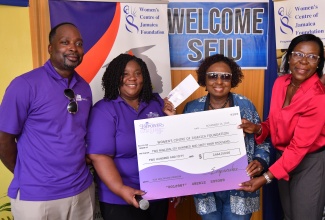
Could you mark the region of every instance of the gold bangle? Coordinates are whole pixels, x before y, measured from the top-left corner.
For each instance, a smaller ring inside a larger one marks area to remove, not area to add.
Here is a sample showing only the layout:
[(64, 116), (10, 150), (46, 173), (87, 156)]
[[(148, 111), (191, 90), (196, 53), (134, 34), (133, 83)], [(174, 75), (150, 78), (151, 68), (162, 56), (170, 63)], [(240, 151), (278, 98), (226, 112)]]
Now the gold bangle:
[(256, 134), (260, 135), (262, 132), (262, 125), (261, 124), (257, 124), (261, 126), (260, 127), (257, 133)]

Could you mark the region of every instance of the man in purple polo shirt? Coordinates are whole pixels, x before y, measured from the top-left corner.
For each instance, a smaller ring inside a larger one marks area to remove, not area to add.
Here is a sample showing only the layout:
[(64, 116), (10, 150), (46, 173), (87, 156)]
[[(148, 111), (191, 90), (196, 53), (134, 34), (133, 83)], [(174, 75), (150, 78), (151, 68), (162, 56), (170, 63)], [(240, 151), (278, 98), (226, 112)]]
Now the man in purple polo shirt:
[(49, 42), (48, 51), (51, 58), (41, 67), (24, 74), (14, 79), (7, 89), (0, 107), (0, 158), (3, 164), (15, 175), (8, 189), (8, 195), (11, 199), (12, 210), (15, 220), (57, 219), (64, 220), (93, 220), (94, 198), (94, 189), (93, 180), (85, 161), (86, 144), (85, 139), (88, 116), (92, 103), (92, 97), (90, 88), (87, 82), (78, 75), (74, 70), (81, 62), (84, 54), (82, 37), (76, 26), (70, 23), (61, 23), (52, 29), (49, 35)]

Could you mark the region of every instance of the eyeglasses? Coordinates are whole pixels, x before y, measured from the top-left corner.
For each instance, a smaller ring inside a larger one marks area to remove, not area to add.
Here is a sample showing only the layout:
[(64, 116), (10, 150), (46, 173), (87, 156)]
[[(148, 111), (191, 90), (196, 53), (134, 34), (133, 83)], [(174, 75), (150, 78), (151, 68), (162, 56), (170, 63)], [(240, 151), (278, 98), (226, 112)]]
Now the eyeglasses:
[(227, 82), (231, 81), (232, 75), (231, 73), (223, 72), (207, 72), (206, 74), (208, 78), (208, 80), (213, 81), (213, 82), (217, 80), (219, 78), (223, 81)]
[(305, 56), (307, 60), (310, 63), (316, 63), (320, 57), (320, 56), (313, 54), (305, 54), (301, 52), (292, 51), (291, 54), (292, 52), (292, 58), (296, 60), (302, 60)]
[(75, 99), (75, 94), (73, 90), (71, 89), (65, 89), (64, 91), (64, 95), (68, 98), (70, 102), (67, 107), (68, 112), (74, 114), (78, 111), (78, 105)]

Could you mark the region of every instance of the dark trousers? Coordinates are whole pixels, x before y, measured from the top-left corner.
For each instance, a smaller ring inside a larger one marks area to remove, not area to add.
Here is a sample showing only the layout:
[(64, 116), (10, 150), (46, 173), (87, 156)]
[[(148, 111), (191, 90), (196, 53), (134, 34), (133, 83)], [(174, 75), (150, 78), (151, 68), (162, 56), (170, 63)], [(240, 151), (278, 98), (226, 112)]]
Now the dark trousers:
[[(322, 219), (325, 202), (325, 151), (315, 153), (307, 154), (296, 168), (291, 172), (289, 181), (281, 180), (278, 181), (279, 191), (281, 202), (285, 217), (285, 220), (320, 220)], [(277, 152), (277, 158), (281, 157), (281, 152)]]
[(100, 208), (102, 216), (104, 220), (165, 220), (167, 219), (168, 211), (168, 199), (165, 199), (161, 200), (157, 200), (153, 202), (150, 202), (150, 207), (146, 210), (142, 210), (133, 206), (129, 205), (124, 205), (110, 204), (102, 202), (100, 202)]

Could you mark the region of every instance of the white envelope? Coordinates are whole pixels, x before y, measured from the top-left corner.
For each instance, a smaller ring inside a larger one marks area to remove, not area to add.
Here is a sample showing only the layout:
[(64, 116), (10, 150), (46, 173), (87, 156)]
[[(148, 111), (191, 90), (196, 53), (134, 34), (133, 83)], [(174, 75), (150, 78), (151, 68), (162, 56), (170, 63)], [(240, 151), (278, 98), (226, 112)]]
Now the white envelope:
[(175, 109), (178, 106), (185, 100), (195, 91), (199, 88), (199, 85), (194, 78), (190, 73), (184, 80), (169, 93), (167, 97), (169, 100), (174, 106)]

